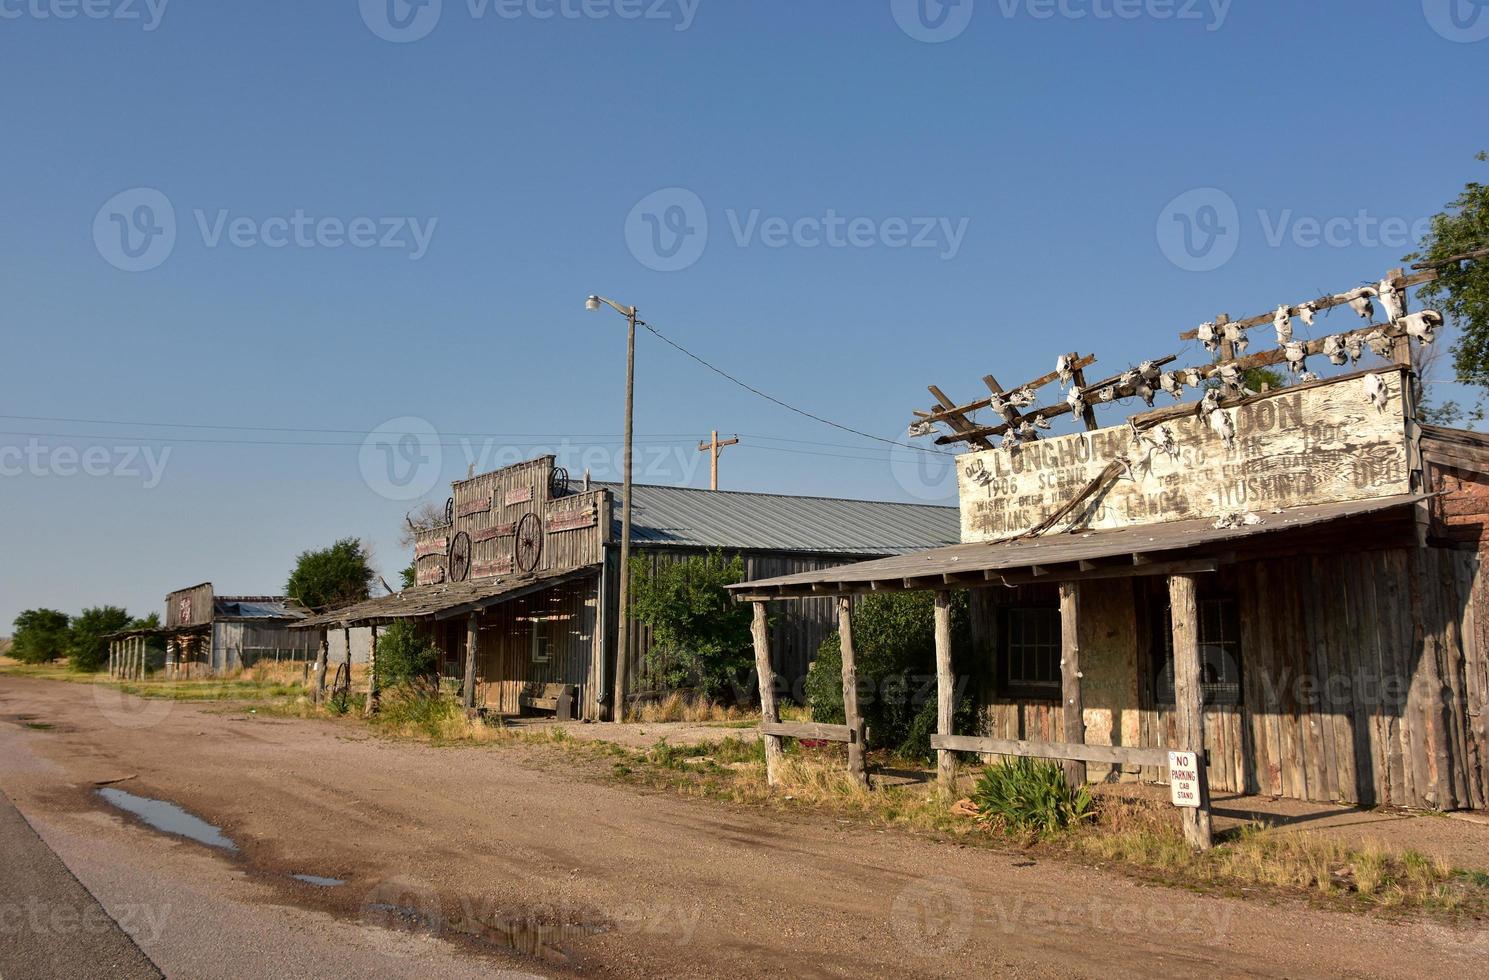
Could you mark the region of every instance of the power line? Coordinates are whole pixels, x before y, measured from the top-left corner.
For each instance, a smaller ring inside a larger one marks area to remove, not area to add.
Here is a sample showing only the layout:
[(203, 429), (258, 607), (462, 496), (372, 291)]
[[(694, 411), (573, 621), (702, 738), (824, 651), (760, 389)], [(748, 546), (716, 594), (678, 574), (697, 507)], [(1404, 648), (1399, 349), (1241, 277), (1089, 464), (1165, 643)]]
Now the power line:
[(849, 427), (792, 405), (745, 382), (685, 348), (664, 335), (649, 323), (638, 321), (645, 328), (665, 343), (734, 384), (760, 397), (792, 412), (826, 425), (868, 439), (933, 455), (954, 455), (942, 451), (930, 450), (917, 446), (912, 446)]

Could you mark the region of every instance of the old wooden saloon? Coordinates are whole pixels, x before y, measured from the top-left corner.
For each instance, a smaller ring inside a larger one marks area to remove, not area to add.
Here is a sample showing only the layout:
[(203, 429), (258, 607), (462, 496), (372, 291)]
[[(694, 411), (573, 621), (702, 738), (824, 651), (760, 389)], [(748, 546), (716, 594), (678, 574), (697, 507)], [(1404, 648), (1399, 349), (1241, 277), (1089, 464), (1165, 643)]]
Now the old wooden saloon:
[[(441, 651), (443, 674), (466, 680), (473, 706), (504, 715), (547, 710), (595, 721), (611, 717), (619, 648), (619, 484), (572, 484), (550, 455), (454, 483), (444, 523), (419, 531), (415, 546), (416, 585), (400, 592), (307, 619), (297, 628), (335, 632), (407, 621), (418, 624)], [(956, 541), (956, 508), (638, 485), (633, 487), (632, 556), (654, 566), (715, 550), (742, 556), (748, 577), (809, 571)], [(800, 677), (823, 639), (836, 625), (834, 605), (825, 598), (779, 618), (772, 630), (783, 664)], [(628, 691), (639, 697), (657, 693), (647, 668), (650, 631), (628, 617)]]
[[(1287, 306), (1238, 323), (1222, 317), (1182, 336), (1210, 349), (1198, 367), (1180, 368), (1173, 356), (1142, 362), (1092, 384), (1084, 377), (1095, 358), (1065, 355), (1048, 376), (1008, 391), (989, 375), (986, 395), (959, 406), (932, 386), (938, 406), (916, 414), (911, 432), (971, 450), (957, 457), (962, 543), (870, 562), (744, 583), (736, 594), (755, 603), (757, 624), (782, 600), (838, 596), (844, 633), (851, 637), (852, 597), (906, 589), (936, 592), (941, 779), (952, 782), (957, 752), (1063, 759), (1072, 778), (1168, 780), (1169, 750), (1199, 752), (1211, 789), (1318, 801), (1481, 809), (1489, 798), (1485, 585), (1480, 570), (1489, 513), (1489, 437), (1419, 423), (1412, 347), (1431, 342), (1443, 318), (1432, 312), (1409, 313), (1408, 291), (1437, 274), (1395, 270), (1376, 286)], [(773, 653), (765, 633), (756, 634), (768, 755), (779, 759), (780, 738), (809, 734), (850, 742), (850, 764), (862, 773), (851, 638), (843, 660), (848, 726), (782, 725), (774, 712)], [(951, 690), (958, 675), (975, 678), (981, 704), (975, 731), (952, 730)], [(970, 590), (970, 643), (953, 652), (949, 610), (953, 590)], [(1287, 368), (1290, 384), (1272, 390), (1250, 391), (1243, 371), (1271, 365)], [(1101, 427), (1091, 407), (1114, 402), (1132, 406), (1119, 424)], [(1248, 332), (1277, 334), (1277, 347), (1245, 355)], [(1196, 841), (1209, 833), (1203, 810), (1187, 819)], [(1080, 430), (1055, 436), (1044, 430), (1063, 415)], [(1340, 322), (1352, 311), (1365, 319), (1357, 330)], [(1312, 373), (1336, 365), (1344, 371), (1325, 381)], [(1342, 306), (1326, 327), (1321, 315)]]

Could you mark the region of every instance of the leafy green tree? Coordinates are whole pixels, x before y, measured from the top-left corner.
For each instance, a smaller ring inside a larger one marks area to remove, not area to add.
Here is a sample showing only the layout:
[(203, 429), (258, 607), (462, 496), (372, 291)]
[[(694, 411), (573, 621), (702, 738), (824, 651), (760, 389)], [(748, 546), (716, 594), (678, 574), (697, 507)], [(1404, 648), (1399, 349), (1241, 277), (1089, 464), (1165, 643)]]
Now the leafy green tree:
[(33, 609), (22, 612), (14, 621), (14, 634), (12, 638), (11, 657), (26, 663), (42, 663), (54, 661), (66, 656), (70, 633), (70, 619), (65, 613), (49, 609)]
[[(855, 604), (853, 620), (855, 658), (859, 685), (859, 706), (869, 731), (868, 748), (889, 748), (902, 757), (920, 759), (931, 756), (930, 735), (935, 732), (937, 707), (934, 632), (934, 594), (928, 591), (867, 595)], [(842, 697), (840, 635), (835, 631), (826, 638), (809, 670), (805, 691), (814, 722), (842, 724), (845, 718)], [(952, 625), (954, 651), (964, 645), (969, 627), (968, 600), (965, 592), (953, 592)], [(965, 731), (972, 711), (971, 700), (961, 698), (956, 706), (958, 725)]]
[[(1440, 311), (1459, 330), (1459, 339), (1452, 349), (1457, 380), (1489, 388), (1489, 260), (1481, 259), (1470, 263), (1457, 262), (1441, 267), (1439, 279), (1420, 287), (1418, 294), (1423, 303)], [(1441, 213), (1433, 216), (1431, 228), (1421, 243), (1419, 251), (1406, 257), (1407, 262), (1440, 262), (1489, 246), (1489, 186), (1470, 181), (1459, 196)], [(1480, 162), (1489, 162), (1489, 153), (1481, 152), (1475, 158)]]
[(68, 645), (68, 656), (70, 667), (74, 670), (84, 672), (98, 671), (106, 664), (108, 652), (107, 634), (118, 632), (130, 628), (131, 618), (124, 608), (106, 605), (85, 609), (71, 621), (70, 635)]
[(417, 583), (417, 571), (415, 562), (411, 562), (408, 566), (401, 570), (401, 584), (403, 589), (413, 588)]
[(325, 610), (367, 600), (374, 575), (365, 546), (355, 538), (340, 539), (328, 548), (301, 553), (285, 587), (287, 595), (297, 599), (312, 610)]
[(631, 560), (631, 585), (633, 613), (638, 621), (652, 628), (652, 643), (647, 656), (647, 672), (667, 690), (692, 689), (713, 699), (735, 689), (741, 674), (752, 662), (750, 607), (733, 601), (725, 587), (745, 580), (744, 562), (739, 556), (727, 557), (720, 551), (678, 562), (660, 562), (654, 568), (641, 558)]

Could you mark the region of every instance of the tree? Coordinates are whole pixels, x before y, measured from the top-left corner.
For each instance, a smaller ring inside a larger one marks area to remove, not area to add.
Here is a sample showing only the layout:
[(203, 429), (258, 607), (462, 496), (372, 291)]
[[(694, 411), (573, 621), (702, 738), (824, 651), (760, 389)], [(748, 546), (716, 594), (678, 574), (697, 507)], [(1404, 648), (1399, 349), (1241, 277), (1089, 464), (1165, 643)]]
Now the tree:
[(70, 634), (70, 619), (65, 613), (49, 609), (33, 609), (22, 612), (14, 621), (11, 656), (25, 663), (41, 663), (54, 661), (66, 655)]
[(379, 633), (377, 647), (377, 669), (380, 686), (387, 688), (413, 680), (432, 676), (436, 671), (438, 652), (426, 635), (422, 634), (416, 625), (405, 620), (398, 620)]
[(356, 538), (340, 539), (328, 548), (301, 553), (285, 586), (286, 594), (314, 610), (322, 611), (366, 600), (369, 596), (371, 583), (374, 577), (366, 547)]
[(72, 620), (68, 645), (68, 656), (71, 669), (78, 671), (89, 672), (101, 669), (107, 661), (108, 649), (107, 635), (130, 628), (131, 618), (124, 608), (105, 605), (86, 609)]
[[(1459, 339), (1452, 349), (1456, 379), (1489, 388), (1489, 259), (1473, 262), (1452, 262), (1440, 267), (1438, 279), (1421, 287), (1417, 295), (1422, 302), (1440, 311), (1459, 330)], [(1443, 263), (1452, 258), (1489, 246), (1489, 187), (1470, 181), (1459, 196), (1442, 212), (1432, 218), (1431, 228), (1421, 243), (1419, 251), (1405, 258), (1408, 263)], [(1489, 153), (1481, 152), (1475, 158), (1480, 162), (1489, 162)]]
[(668, 690), (690, 688), (713, 699), (735, 689), (742, 671), (752, 662), (751, 629), (752, 610), (746, 605), (734, 602), (725, 587), (744, 580), (744, 564), (740, 557), (727, 558), (719, 551), (677, 562), (660, 562), (653, 568), (642, 558), (631, 559), (631, 584), (633, 612), (637, 620), (653, 629), (652, 642), (647, 655), (647, 673)]

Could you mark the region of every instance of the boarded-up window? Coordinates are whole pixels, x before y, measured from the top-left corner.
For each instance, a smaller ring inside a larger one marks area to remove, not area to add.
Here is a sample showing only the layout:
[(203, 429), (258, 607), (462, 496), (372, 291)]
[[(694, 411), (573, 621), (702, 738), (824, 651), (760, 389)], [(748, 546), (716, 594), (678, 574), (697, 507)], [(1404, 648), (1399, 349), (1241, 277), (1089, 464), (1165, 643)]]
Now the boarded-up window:
[(998, 673), (1000, 694), (1004, 697), (1026, 699), (1059, 699), (1061, 689), (1061, 619), (1058, 605), (1003, 606), (999, 611)]
[[(1236, 600), (1231, 597), (1201, 597), (1198, 602), (1201, 667), (1201, 686), (1204, 704), (1239, 705), (1242, 699), (1240, 626)], [(1157, 673), (1155, 681), (1155, 700), (1161, 705), (1175, 704), (1172, 623), (1168, 601), (1160, 599), (1153, 621), (1157, 626), (1151, 639)]]

